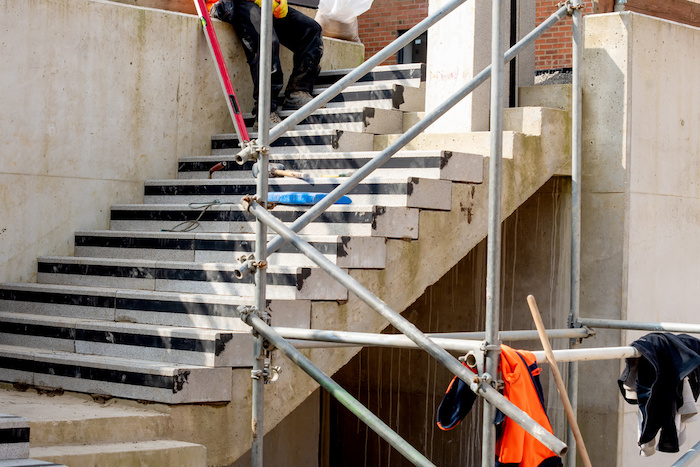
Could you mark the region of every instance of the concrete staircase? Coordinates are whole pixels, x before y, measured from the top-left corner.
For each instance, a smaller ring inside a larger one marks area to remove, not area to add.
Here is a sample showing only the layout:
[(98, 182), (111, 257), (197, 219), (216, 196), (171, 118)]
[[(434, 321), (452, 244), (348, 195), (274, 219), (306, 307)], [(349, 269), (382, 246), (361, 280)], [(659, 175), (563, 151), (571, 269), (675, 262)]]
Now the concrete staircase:
[[(237, 205), (243, 195), (256, 191), (249, 164), (240, 167), (232, 160), (239, 144), (234, 135), (213, 135), (211, 155), (181, 158), (178, 179), (146, 181), (144, 204), (112, 206), (110, 230), (76, 232), (74, 257), (39, 257), (37, 284), (0, 284), (0, 379), (21, 388), (38, 387), (165, 404), (236, 404), (248, 395), (234, 390), (248, 384), (252, 338), (249, 330), (235, 315), (236, 306), (252, 304), (253, 278), (235, 279), (232, 275), (240, 257), (253, 251), (254, 218)], [(304, 236), (338, 266), (348, 270), (394, 308), (402, 311), (486, 236), (489, 132), (451, 135), (424, 135), (348, 193), (353, 204), (334, 206), (303, 230)], [(271, 179), (271, 192), (303, 191), (327, 193), (390, 142), (423, 109), (425, 70), (420, 64), (378, 68), (273, 144), (272, 161), (311, 174), (313, 180)], [(376, 318), (327, 275), (288, 245), (270, 257), (268, 272), (268, 308), (275, 326), (316, 327), (377, 332), (387, 325)], [(545, 108), (507, 109), (504, 142), (504, 218), (512, 212), (550, 178), (566, 170), (568, 135), (565, 111)], [(89, 466), (93, 445), (111, 444), (100, 452), (121, 452), (116, 444), (133, 442), (125, 439), (93, 439), (85, 425), (73, 440), (32, 442), (33, 457)], [(270, 428), (290, 412), (315, 388), (306, 382), (297, 393), (280, 396)], [(169, 456), (197, 448), (176, 444), (169, 446), (167, 429), (140, 439), (154, 438), (142, 452), (163, 450)], [(272, 212), (286, 223), (300, 217), (306, 207), (278, 206)], [(340, 353), (320, 363), (331, 374), (353, 355)], [(316, 93), (340, 78), (347, 70), (322, 73)], [(221, 161), (231, 162), (208, 180), (209, 168)]]

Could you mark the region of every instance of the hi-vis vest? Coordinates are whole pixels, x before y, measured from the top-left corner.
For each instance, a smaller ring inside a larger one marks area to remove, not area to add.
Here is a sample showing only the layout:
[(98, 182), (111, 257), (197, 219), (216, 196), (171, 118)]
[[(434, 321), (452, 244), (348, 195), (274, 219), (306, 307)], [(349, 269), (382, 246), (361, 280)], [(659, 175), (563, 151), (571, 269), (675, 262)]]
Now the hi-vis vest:
[[(503, 396), (526, 413), (551, 433), (552, 429), (545, 411), (542, 391), (538, 376), (542, 370), (537, 365), (534, 354), (528, 351), (516, 350), (502, 344), (499, 368), (504, 385)], [(561, 460), (557, 455), (538, 441), (515, 422), (498, 412), (496, 423), (499, 425), (496, 449), (496, 466), (543, 467), (554, 467), (561, 466)], [(443, 430), (450, 430), (457, 426), (470, 410), (476, 397), (465, 383), (454, 376), (438, 409), (438, 426)]]

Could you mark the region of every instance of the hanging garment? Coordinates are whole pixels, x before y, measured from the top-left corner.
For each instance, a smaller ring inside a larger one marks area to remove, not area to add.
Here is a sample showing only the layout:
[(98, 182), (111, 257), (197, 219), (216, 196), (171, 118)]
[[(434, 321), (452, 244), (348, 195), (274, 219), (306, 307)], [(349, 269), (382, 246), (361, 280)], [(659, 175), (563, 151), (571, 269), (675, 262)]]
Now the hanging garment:
[[(700, 393), (700, 340), (685, 334), (676, 335), (668, 333), (650, 333), (630, 344), (641, 352), (642, 358), (626, 359), (626, 366), (618, 381), (622, 396), (628, 403), (639, 406), (640, 430), (639, 440), (640, 452), (643, 456), (652, 455), (657, 433), (659, 438), (656, 450), (663, 452), (678, 452), (684, 433), (684, 426), (694, 415), (694, 403)], [(693, 401), (691, 405), (688, 400), (689, 396), (687, 388), (684, 401), (684, 381), (686, 377)]]
[[(529, 415), (551, 433), (552, 428), (546, 415), (542, 391), (538, 376), (541, 371), (538, 367), (534, 355), (530, 352), (518, 350), (502, 345), (499, 369), (504, 384), (503, 395), (511, 402)], [(562, 465), (559, 457), (538, 441), (515, 422), (505, 417), (499, 411), (496, 421), (499, 425), (496, 452), (496, 467), (505, 467), (516, 466), (523, 467), (557, 467)], [(458, 378), (454, 376), (437, 411), (437, 424), (441, 430), (450, 430), (457, 426), (472, 408), (476, 396), (467, 385)]]

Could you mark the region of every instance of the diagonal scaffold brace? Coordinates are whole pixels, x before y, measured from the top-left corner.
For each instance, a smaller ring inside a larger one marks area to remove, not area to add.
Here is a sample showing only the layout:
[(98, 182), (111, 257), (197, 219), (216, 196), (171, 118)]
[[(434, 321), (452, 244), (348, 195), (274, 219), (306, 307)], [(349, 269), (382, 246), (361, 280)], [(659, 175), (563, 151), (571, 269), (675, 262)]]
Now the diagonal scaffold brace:
[[(227, 107), (233, 122), (234, 128), (242, 148), (250, 147), (251, 143), (240, 109), (230, 77), (211, 19), (205, 0), (193, 0), (211, 53), (214, 61), (221, 86), (226, 98)], [(209, 171), (209, 178), (211, 178), (213, 173), (224, 168), (227, 162), (220, 162), (213, 166)]]

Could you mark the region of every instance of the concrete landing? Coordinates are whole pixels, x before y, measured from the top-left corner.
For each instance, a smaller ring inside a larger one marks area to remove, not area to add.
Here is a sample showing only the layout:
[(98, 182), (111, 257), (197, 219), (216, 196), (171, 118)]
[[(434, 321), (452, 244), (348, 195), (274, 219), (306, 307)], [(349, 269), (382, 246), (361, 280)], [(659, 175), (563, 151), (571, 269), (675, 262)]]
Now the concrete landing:
[(94, 401), (90, 396), (75, 394), (52, 395), (39, 393), (33, 390), (22, 392), (11, 389), (8, 384), (0, 387), (0, 407), (3, 412), (23, 417), (29, 421), (30, 431), (30, 457), (44, 462), (48, 465), (63, 464), (75, 467), (105, 465), (206, 466), (206, 448), (200, 445), (167, 439), (172, 429), (168, 407), (156, 404), (144, 406), (134, 402), (111, 400), (102, 403)]

